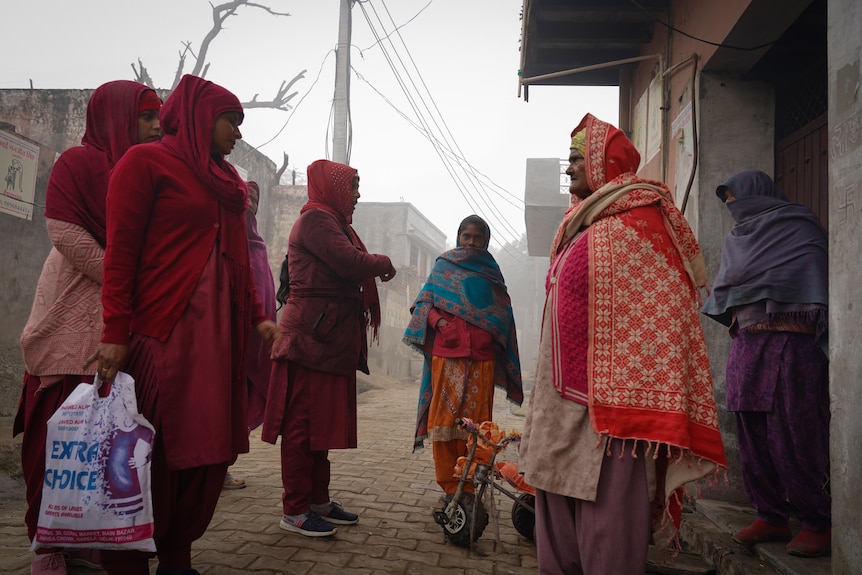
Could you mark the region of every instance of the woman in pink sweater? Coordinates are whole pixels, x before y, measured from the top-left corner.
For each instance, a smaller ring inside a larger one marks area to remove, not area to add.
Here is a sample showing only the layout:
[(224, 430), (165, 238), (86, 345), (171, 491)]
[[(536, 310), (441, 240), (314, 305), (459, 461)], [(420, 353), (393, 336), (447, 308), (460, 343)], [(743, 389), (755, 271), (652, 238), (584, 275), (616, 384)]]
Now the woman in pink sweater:
[[(16, 435), (23, 432), (22, 465), (26, 487), (27, 509), (25, 520), (31, 542), (35, 535), (40, 508), (45, 467), (45, 445), (48, 420), (79, 383), (93, 381), (93, 375), (84, 375), (83, 365), (98, 345), (102, 330), (101, 303), (102, 270), (106, 238), (106, 198), (109, 175), (115, 164), (133, 145), (158, 140), (161, 134), (159, 115), (161, 101), (153, 90), (137, 82), (113, 81), (96, 88), (89, 101), (86, 114), (86, 129), (81, 143), (60, 155), (52, 170), (47, 189), (45, 214), (48, 233), (53, 245), (40, 276), (31, 313), (21, 338), (25, 367), (24, 383), (13, 431)], [(36, 552), (30, 573), (66, 573), (64, 554), (59, 549), (43, 548)], [(73, 556), (80, 563), (93, 563), (92, 558)]]

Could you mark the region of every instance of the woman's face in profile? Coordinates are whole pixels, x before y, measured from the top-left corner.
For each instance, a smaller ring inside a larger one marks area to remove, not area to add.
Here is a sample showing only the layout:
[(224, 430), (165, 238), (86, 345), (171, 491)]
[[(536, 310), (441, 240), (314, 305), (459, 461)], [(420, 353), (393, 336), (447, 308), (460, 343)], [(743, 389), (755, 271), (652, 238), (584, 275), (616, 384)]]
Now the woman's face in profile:
[(569, 193), (576, 196), (581, 199), (588, 197), (592, 192), (589, 188), (586, 177), (584, 156), (577, 149), (571, 149), (569, 157), (569, 165), (565, 172), (570, 178)]
[(228, 112), (220, 114), (216, 120), (213, 130), (210, 154), (217, 156), (225, 156), (230, 154), (238, 140), (243, 138), (238, 126), (242, 123), (242, 115), (238, 112)]

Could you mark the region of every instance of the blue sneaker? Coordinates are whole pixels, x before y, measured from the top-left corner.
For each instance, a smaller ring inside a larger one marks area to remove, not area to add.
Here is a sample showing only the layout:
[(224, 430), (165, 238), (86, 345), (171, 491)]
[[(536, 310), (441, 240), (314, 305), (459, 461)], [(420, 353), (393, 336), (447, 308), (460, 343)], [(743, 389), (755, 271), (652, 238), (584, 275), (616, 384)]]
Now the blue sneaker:
[(320, 514), (324, 519), (330, 523), (338, 525), (350, 525), (358, 523), (359, 515), (345, 511), (338, 500), (329, 502), (331, 503), (319, 505), (312, 505), (312, 509)]
[(286, 531), (297, 533), (309, 537), (323, 537), (332, 535), (336, 533), (337, 529), (333, 524), (322, 518), (320, 514), (314, 511), (310, 511), (305, 514), (298, 516), (293, 516), (283, 515), (279, 525), (280, 528)]

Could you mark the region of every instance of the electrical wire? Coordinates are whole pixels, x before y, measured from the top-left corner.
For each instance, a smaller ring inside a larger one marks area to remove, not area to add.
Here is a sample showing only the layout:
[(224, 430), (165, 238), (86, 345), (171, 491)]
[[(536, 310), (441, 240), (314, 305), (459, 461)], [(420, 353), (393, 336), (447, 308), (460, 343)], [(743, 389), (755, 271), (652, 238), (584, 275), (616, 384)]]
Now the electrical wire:
[[(324, 56), (322, 60), (316, 77), (314, 81), (292, 109), (288, 117), (276, 134), (266, 141), (253, 148), (252, 151), (257, 151), (261, 148), (273, 142), (286, 128), (291, 119), (307, 96), (308, 96), (319, 81), (324, 65), (330, 54), (334, 53), (334, 49), (330, 49)], [(249, 151), (240, 159), (235, 163), (240, 163), (247, 158), (250, 153)]]
[[(670, 30), (693, 40), (713, 46), (728, 49), (742, 51), (756, 51), (773, 45), (778, 41), (776, 40), (751, 47), (744, 47), (710, 41), (693, 35), (675, 27), (668, 23), (656, 17), (653, 17), (654, 21), (666, 27)], [(636, 0), (630, 0), (634, 5), (645, 13), (650, 12)]]
[[(430, 109), (400, 56), (396, 53), (400, 62), (426, 110), (431, 116), (435, 126), (445, 140), (451, 141), (450, 148), (454, 148), (459, 153), (455, 155), (455, 161), (468, 177), (469, 182), (483, 204), (488, 208), (489, 212), (494, 213), (502, 226), (516, 240), (520, 238), (520, 234), (515, 230), (484, 191), (474, 178), (469, 177), (469, 170), (457, 159), (464, 156), (453, 135), (427, 85), (400, 32), (395, 30), (407, 56), (434, 109)], [(392, 25), (396, 26), (385, 0), (380, 1)], [(382, 27), (386, 28), (372, 3), (371, 7)], [(436, 120), (434, 111), (440, 122)], [(390, 44), (395, 48), (390, 39)]]
[[(421, 95), (417, 86), (394, 44), (390, 37), (389, 42), (416, 93), (415, 97), (408, 88), (406, 82), (396, 67), (393, 59), (388, 50), (364, 6), (360, 4), (363, 14), (395, 77), (406, 97), (412, 109), (422, 125), (420, 129), (400, 111), (397, 112), (407, 119), (417, 129), (423, 132), (431, 142), (437, 154), (462, 197), (470, 208), (477, 213), (482, 213), (478, 206), (465, 191), (466, 186), (462, 178), (455, 169), (455, 165), (463, 171), (466, 177), (475, 176), (471, 171), (464, 166), (462, 155), (452, 151), (452, 146), (447, 143), (444, 147), (435, 136), (431, 126), (432, 121), (443, 139), (447, 139), (446, 134), (440, 126), (435, 117), (429, 121), (419, 108), (418, 99), (432, 117), (433, 113), (425, 100)], [(489, 204), (485, 196), (477, 186), (474, 178), (471, 182), (479, 197), (492, 213), (496, 212), (497, 216), (492, 218), (486, 215), (488, 219), (494, 221), (500, 235), (509, 240), (507, 243), (500, 242), (495, 235), (493, 239), (516, 257), (523, 258), (524, 254), (513, 251), (509, 244), (520, 241), (522, 236), (509, 225), (507, 219), (497, 210)], [(385, 30), (385, 25), (373, 5), (372, 8), (381, 28)], [(434, 102), (435, 108), (442, 121), (442, 115)], [(416, 71), (421, 76), (411, 56), (410, 58)], [(409, 52), (403, 39), (399, 34), (400, 39), (405, 48)], [(423, 85), (431, 98), (426, 84), (422, 81)], [(378, 94), (382, 95), (379, 90), (372, 87)], [(450, 138), (452, 133), (446, 127)], [(511, 233), (512, 239), (508, 238)], [(367, 84), (369, 82), (363, 78)]]
[[(396, 27), (393, 31), (388, 34), (383, 38), (364, 49), (359, 50), (361, 57), (363, 52), (368, 50), (379, 44), (379, 42), (387, 39), (393, 34), (410, 23), (414, 20), (426, 9), (432, 4), (433, 0), (428, 0), (430, 1), (411, 18), (399, 26)], [(366, 2), (369, 0), (365, 0)]]
[(515, 199), (514, 200), (501, 195), (501, 199), (505, 201), (513, 207), (521, 209), (524, 205), (524, 200), (512, 194), (494, 182), (485, 174), (480, 171), (470, 164), (465, 158), (458, 156), (446, 147), (444, 143), (428, 132), (415, 122), (405, 113), (401, 110), (354, 67), (350, 66), (357, 78), (362, 81), (396, 112), (400, 116), (433, 145), (440, 146), (443, 152), (451, 157), (458, 157), (459, 160), (470, 166), (471, 170), (485, 179), (489, 184), (498, 188), (508, 195)]

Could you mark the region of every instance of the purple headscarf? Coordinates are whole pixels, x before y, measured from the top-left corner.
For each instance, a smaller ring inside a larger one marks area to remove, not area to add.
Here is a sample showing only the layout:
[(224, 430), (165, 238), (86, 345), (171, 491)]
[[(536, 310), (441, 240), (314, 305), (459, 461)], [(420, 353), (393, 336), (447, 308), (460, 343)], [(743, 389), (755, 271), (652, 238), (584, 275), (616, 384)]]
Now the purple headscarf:
[[(256, 330), (252, 328), (250, 336), (247, 357), (247, 376), (249, 381), (248, 422), (249, 430), (253, 430), (263, 422), (265, 403), (268, 391), (271, 367), (270, 355), (271, 345), (263, 340)], [(246, 212), (246, 225), (248, 237), (249, 261), (257, 294), (269, 319), (276, 321), (274, 280), (268, 262), (266, 245), (257, 230), (257, 220), (249, 208)], [(248, 188), (253, 195), (258, 184), (249, 181)]]
[(768, 175), (758, 170), (748, 170), (733, 175), (716, 189), (717, 196), (724, 201), (725, 190), (730, 190), (735, 200), (725, 204), (736, 222), (725, 239), (719, 271), (711, 294), (701, 312), (726, 325), (731, 325), (733, 307), (765, 300), (786, 304), (813, 304), (828, 305), (828, 278), (827, 235), (821, 223), (809, 208), (791, 203)]

